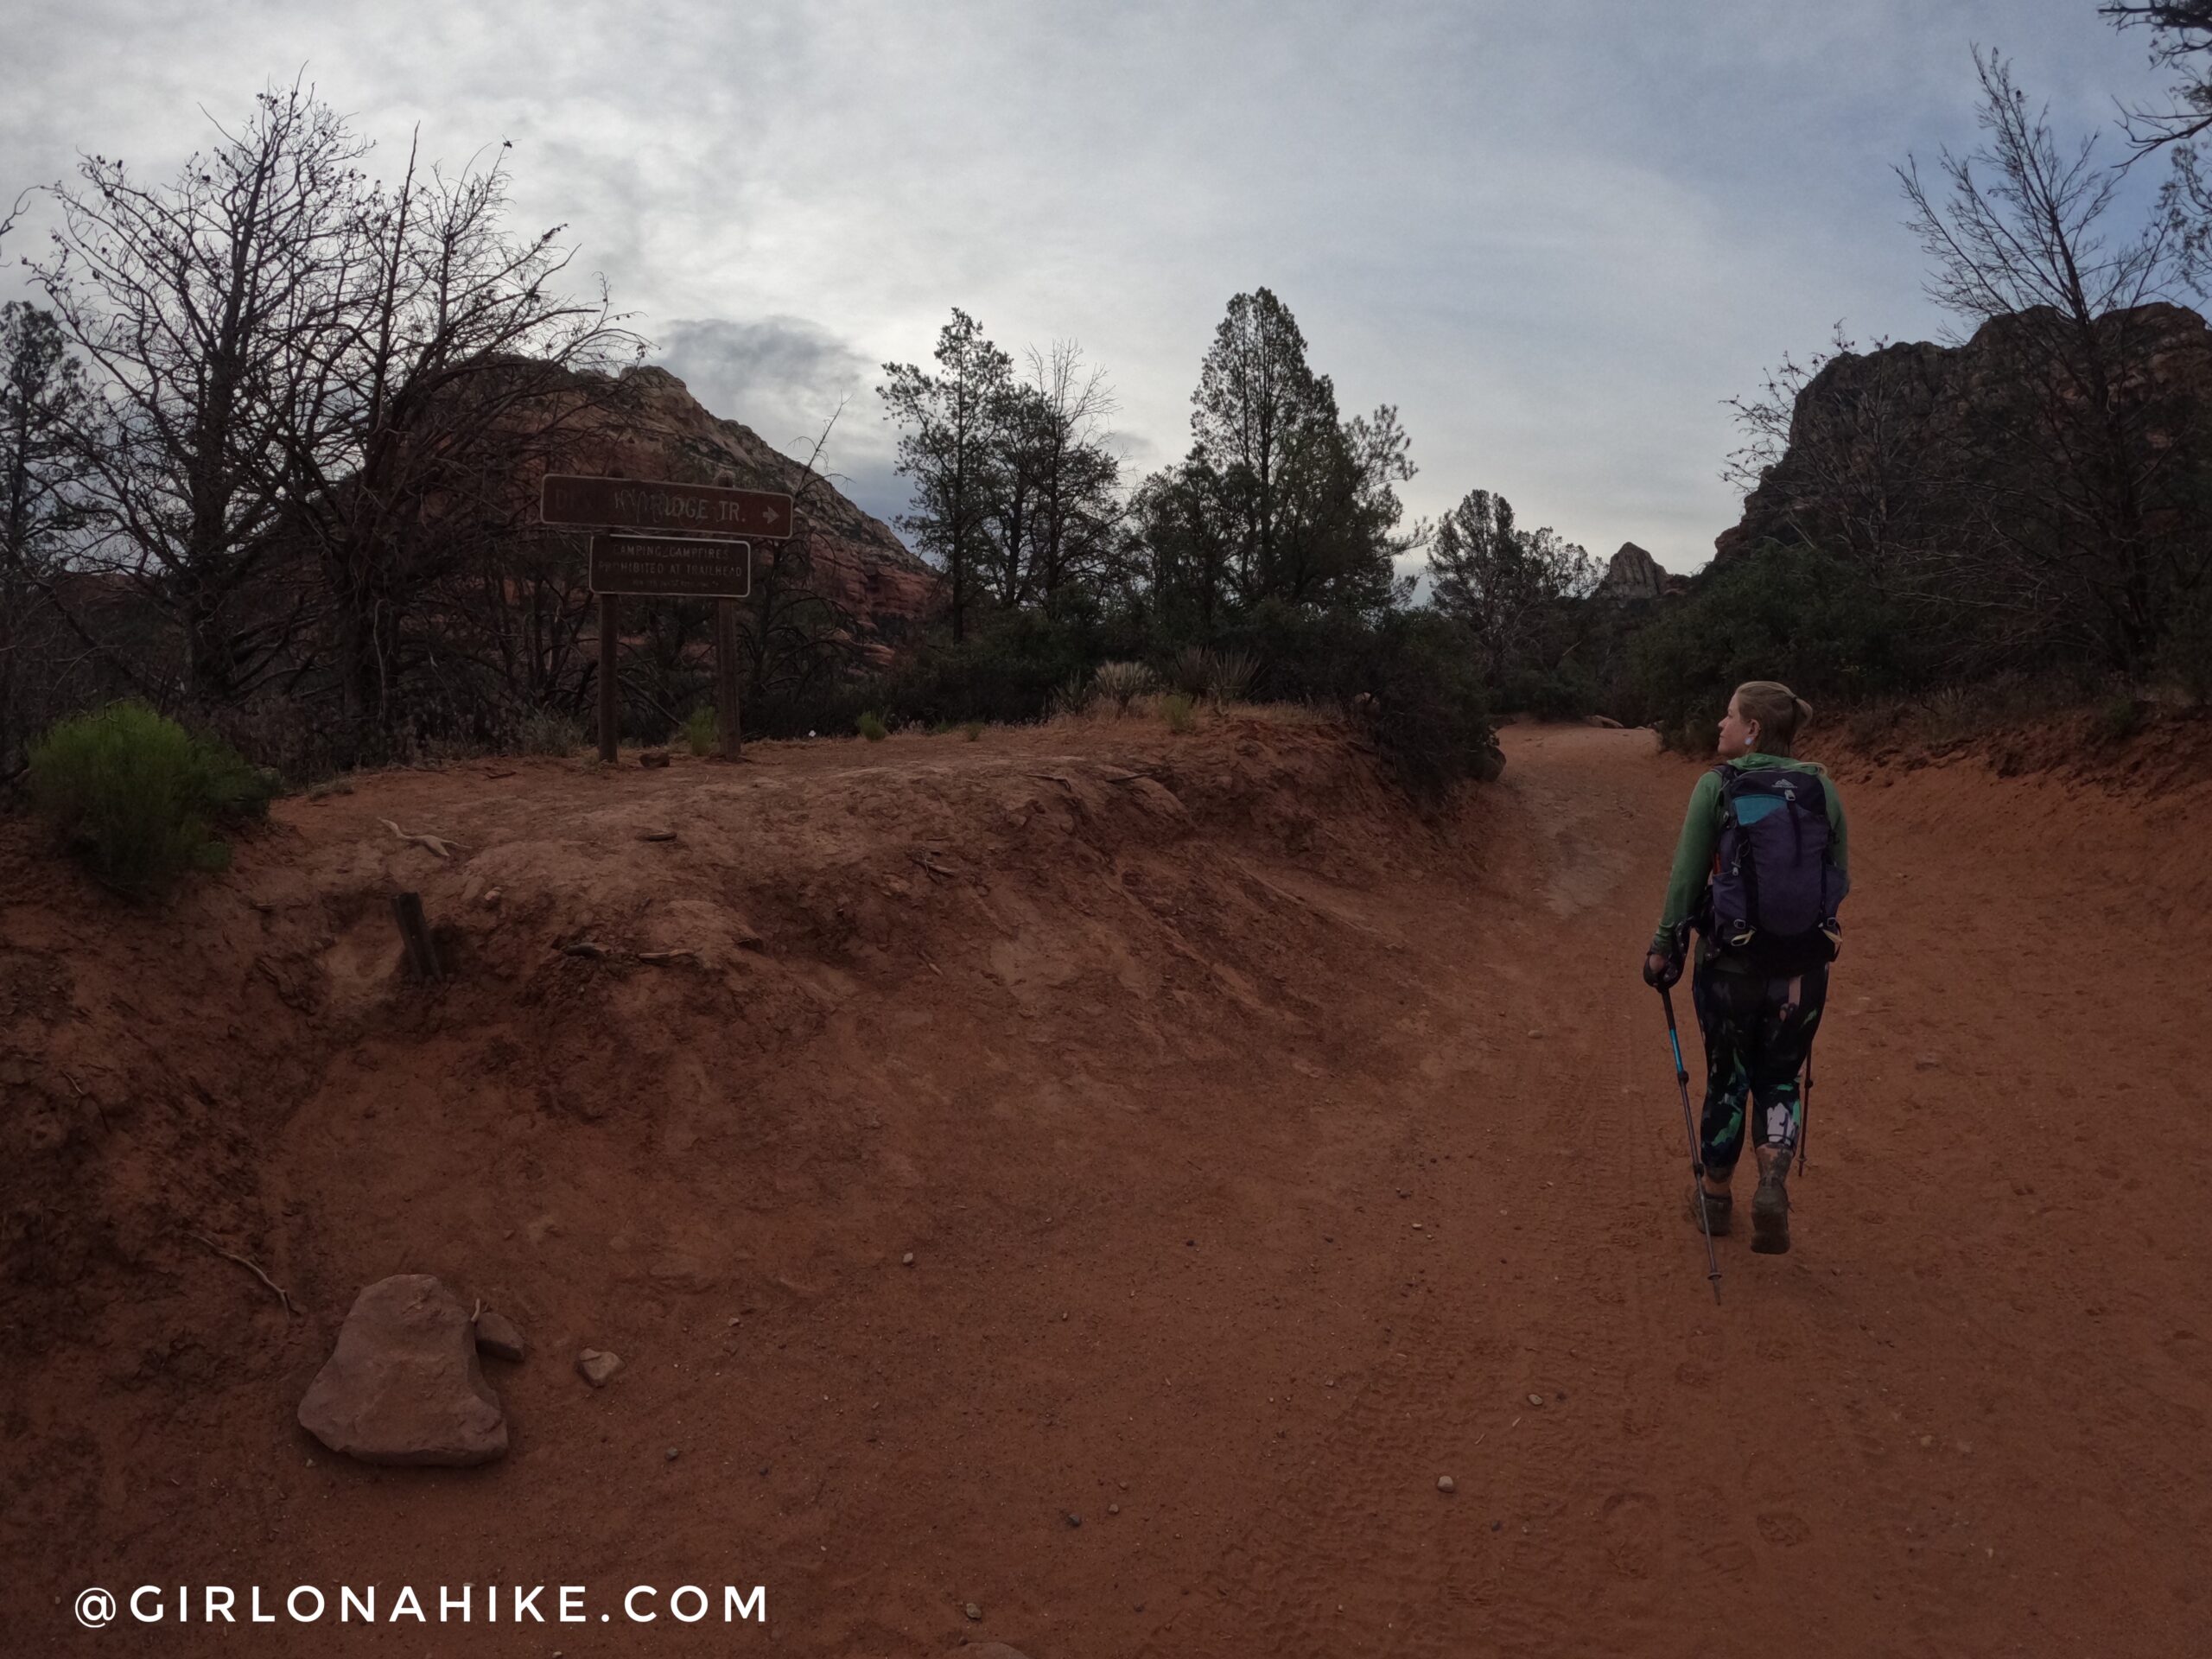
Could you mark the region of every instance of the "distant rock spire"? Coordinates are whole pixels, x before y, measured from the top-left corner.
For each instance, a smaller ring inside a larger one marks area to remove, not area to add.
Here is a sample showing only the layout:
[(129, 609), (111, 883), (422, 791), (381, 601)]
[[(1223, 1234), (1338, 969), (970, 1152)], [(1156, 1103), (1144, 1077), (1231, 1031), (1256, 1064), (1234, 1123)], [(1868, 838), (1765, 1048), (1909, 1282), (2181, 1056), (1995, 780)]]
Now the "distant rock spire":
[(1626, 542), (1615, 553), (1596, 590), (1597, 597), (1620, 601), (1659, 599), (1669, 591), (1668, 575), (1650, 553), (1631, 542)]

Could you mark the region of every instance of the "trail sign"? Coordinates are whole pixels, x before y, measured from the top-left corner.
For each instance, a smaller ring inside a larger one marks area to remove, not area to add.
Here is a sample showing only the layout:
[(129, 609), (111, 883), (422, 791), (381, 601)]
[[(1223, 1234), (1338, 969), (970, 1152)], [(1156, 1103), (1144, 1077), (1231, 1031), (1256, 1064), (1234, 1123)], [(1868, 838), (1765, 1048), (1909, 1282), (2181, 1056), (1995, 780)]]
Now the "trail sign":
[(544, 524), (596, 528), (685, 532), (701, 536), (783, 540), (792, 535), (794, 502), (789, 494), (710, 486), (548, 474), (542, 481), (541, 518)]
[(609, 765), (616, 760), (621, 700), (617, 675), (620, 594), (715, 598), (718, 721), (721, 752), (727, 759), (740, 759), (738, 687), (739, 626), (734, 601), (750, 594), (751, 539), (782, 542), (794, 534), (794, 501), (791, 495), (716, 486), (549, 474), (542, 480), (540, 518), (543, 524), (613, 531), (675, 531), (677, 536), (600, 534), (591, 539), (588, 587), (597, 597), (599, 645), (596, 664), (600, 757)]
[(733, 599), (748, 598), (751, 588), (751, 544), (742, 541), (720, 541), (604, 533), (591, 538), (588, 583), (592, 594)]

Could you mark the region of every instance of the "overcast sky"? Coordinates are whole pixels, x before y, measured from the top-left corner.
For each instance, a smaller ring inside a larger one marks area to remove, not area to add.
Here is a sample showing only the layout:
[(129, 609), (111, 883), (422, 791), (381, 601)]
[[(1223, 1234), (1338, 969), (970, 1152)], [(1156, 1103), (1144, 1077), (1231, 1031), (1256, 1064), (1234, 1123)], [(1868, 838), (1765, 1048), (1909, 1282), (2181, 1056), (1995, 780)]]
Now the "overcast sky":
[[(1974, 143), (1972, 42), (2002, 48), (2063, 133), (2110, 126), (2116, 100), (2156, 98), (2143, 35), (2115, 35), (2088, 0), (1468, 0), (1464, 3), (799, 3), (781, 0), (631, 7), (402, 0), (346, 6), (138, 0), (0, 0), (0, 195), (63, 176), (86, 149), (165, 175), (269, 79), (307, 76), (395, 162), (418, 122), (427, 153), (453, 162), (509, 140), (520, 226), (565, 223), (579, 253), (706, 404), (789, 448), (849, 398), (829, 459), (861, 504), (888, 518), (905, 504), (874, 390), (884, 359), (924, 361), (955, 304), (1010, 351), (1072, 339), (1110, 375), (1132, 478), (1183, 453), (1199, 360), (1230, 295), (1266, 284), (1291, 308), (1347, 412), (1395, 403), (1421, 471), (1403, 493), (1430, 518), (1482, 486), (1603, 556), (1631, 538), (1677, 571), (1701, 565), (1737, 504), (1717, 474), (1733, 439), (1723, 398), (1753, 388), (1764, 364), (1816, 348), (1839, 319), (1858, 337), (1937, 337), (1891, 165)], [(41, 241), (36, 213), (4, 249), (10, 264)]]

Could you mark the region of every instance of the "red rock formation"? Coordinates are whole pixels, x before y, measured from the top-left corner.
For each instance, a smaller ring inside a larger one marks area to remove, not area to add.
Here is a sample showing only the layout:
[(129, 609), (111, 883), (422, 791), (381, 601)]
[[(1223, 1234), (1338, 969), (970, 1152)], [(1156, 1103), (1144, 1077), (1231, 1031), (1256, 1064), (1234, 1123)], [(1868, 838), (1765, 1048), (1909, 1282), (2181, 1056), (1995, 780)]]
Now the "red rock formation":
[(1669, 592), (1668, 575), (1648, 551), (1631, 542), (1624, 543), (1614, 555), (1595, 592), (1598, 598), (1627, 601), (1659, 599)]
[[(2012, 445), (2018, 415), (2005, 415), (2007, 405), (2031, 393), (2038, 353), (2028, 342), (2051, 331), (2056, 314), (2042, 308), (1990, 319), (1957, 346), (1911, 341), (1833, 358), (1801, 389), (1793, 409), (1787, 448), (1744, 501), (1742, 518), (1715, 539), (1715, 563), (1741, 556), (1764, 541), (1789, 544), (1809, 539), (1849, 547), (1853, 538), (1836, 521), (1839, 513), (1864, 521), (1902, 501), (1921, 517), (1909, 530), (1923, 540), (1939, 540), (1955, 505), (1944, 499), (1944, 480), (1979, 475)], [(2212, 410), (2212, 335), (2202, 315), (2184, 307), (2161, 302), (2108, 314), (2096, 324), (2128, 378), (2113, 391), (2133, 410), (2146, 445), (2158, 449), (2203, 428), (2205, 410)]]
[(621, 376), (623, 414), (588, 419), (553, 470), (703, 484), (725, 481), (740, 487), (784, 492), (802, 499), (800, 516), (813, 566), (810, 586), (850, 619), (852, 636), (866, 658), (880, 664), (912, 639), (941, 605), (939, 574), (908, 550), (887, 524), (863, 512), (799, 461), (775, 449), (748, 428), (709, 412), (667, 370), (651, 366), (631, 369)]

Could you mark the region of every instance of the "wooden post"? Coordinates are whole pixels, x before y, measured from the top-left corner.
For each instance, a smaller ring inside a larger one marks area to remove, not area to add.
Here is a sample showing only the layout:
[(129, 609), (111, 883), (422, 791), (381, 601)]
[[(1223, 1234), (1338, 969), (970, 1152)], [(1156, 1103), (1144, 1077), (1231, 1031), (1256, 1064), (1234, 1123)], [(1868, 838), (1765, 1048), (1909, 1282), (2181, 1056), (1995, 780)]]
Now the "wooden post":
[(410, 891), (394, 893), (391, 901), (394, 915), (405, 947), (407, 959), (416, 979), (425, 983), (435, 983), (442, 978), (442, 969), (419, 893)]
[(619, 650), (617, 595), (603, 593), (598, 598), (599, 622), (599, 672), (598, 723), (599, 757), (603, 763), (613, 765), (618, 758), (619, 689), (617, 677)]
[(741, 754), (740, 642), (736, 601), (724, 597), (715, 601), (717, 696), (720, 748), (722, 758), (734, 761)]

